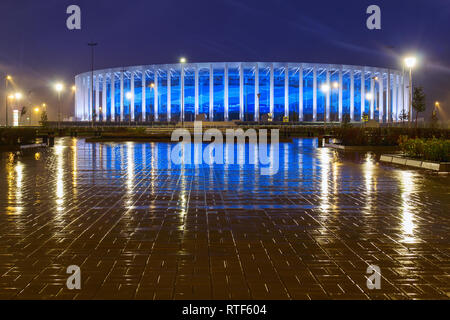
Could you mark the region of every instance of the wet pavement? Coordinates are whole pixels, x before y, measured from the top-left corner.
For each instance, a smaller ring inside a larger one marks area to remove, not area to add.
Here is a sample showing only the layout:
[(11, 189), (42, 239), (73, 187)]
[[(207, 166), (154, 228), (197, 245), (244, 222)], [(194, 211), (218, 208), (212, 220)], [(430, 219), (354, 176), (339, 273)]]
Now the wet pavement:
[[(258, 165), (245, 164), (225, 165), (176, 165), (167, 160), (172, 145), (164, 143), (87, 144), (81, 139), (58, 139), (55, 147), (18, 156), (8, 153), (0, 153), (0, 298), (5, 299), (132, 299), (449, 299), (450, 292), (450, 177), (380, 165), (372, 154), (344, 154), (328, 149), (317, 149), (315, 139), (300, 139), (280, 144), (279, 172), (269, 176), (261, 175)], [(72, 264), (81, 268), (81, 290), (70, 290), (66, 288), (67, 268)], [(368, 265), (378, 265), (381, 275), (381, 288), (371, 290), (366, 286)]]

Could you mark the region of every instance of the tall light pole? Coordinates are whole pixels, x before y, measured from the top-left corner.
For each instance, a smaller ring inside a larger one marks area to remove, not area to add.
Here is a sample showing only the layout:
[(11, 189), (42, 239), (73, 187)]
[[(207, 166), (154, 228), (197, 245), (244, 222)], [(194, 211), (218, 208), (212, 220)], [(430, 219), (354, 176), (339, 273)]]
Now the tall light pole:
[(180, 71), (181, 83), (181, 103), (180, 101), (181, 107), (181, 115), (182, 127), (184, 127), (184, 64), (186, 63), (186, 59), (183, 57), (181, 58), (180, 59), (180, 65), (181, 73)]
[(8, 82), (13, 78), (9, 75), (6, 75), (5, 80), (5, 127), (9, 126), (8, 125), (8, 90)]
[(91, 47), (91, 99), (90, 99), (92, 111), (91, 114), (92, 118), (91, 123), (91, 127), (95, 126), (94, 125), (95, 110), (94, 107), (94, 81), (93, 83), (94, 75), (94, 47), (98, 45), (98, 43), (97, 43), (92, 42), (87, 44)]
[(55, 86), (55, 90), (57, 91), (58, 97), (58, 129), (60, 129), (61, 121), (61, 92), (63, 91), (64, 87), (65, 86), (61, 83), (56, 83)]
[(417, 61), (416, 57), (411, 56), (404, 58), (404, 63), (407, 68), (409, 68), (409, 109), (408, 122), (411, 123), (412, 109), (412, 97), (413, 93), (412, 82), (412, 68), (414, 68), (417, 62)]

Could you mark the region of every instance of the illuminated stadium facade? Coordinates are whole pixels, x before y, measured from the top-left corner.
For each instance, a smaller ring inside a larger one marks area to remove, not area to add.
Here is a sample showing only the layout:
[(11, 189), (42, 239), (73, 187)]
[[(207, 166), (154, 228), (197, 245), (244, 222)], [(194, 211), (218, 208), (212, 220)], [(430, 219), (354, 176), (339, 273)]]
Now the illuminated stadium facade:
[(362, 66), (300, 63), (195, 63), (139, 66), (98, 70), (94, 71), (91, 82), (91, 71), (76, 76), (75, 118), (80, 121), (88, 121), (111, 122), (188, 121), (201, 120), (216, 121), (255, 121), (271, 119), (275, 121), (304, 122), (323, 121), (326, 114), (326, 120), (331, 122), (352, 121), (360, 121), (364, 118), (384, 122), (400, 122), (402, 114), (407, 114), (409, 99), (408, 81), (401, 71)]

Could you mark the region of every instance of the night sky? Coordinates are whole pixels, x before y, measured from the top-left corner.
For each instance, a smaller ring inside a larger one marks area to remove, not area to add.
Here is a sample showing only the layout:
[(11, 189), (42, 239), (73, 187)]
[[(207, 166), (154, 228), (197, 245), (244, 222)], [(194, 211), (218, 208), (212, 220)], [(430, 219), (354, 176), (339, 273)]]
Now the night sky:
[[(192, 62), (249, 61), (309, 62), (366, 65), (401, 69), (402, 58), (409, 53), (416, 53), (420, 58), (418, 67), (414, 71), (414, 85), (423, 86), (427, 97), (428, 115), (434, 107), (434, 101), (439, 100), (450, 116), (450, 0), (287, 0), (193, 0), (187, 1), (163, 0), (159, 1), (145, 0), (116, 1), (112, 0), (0, 0), (0, 75), (13, 74), (15, 83), (26, 96), (25, 105), (47, 102), (51, 119), (56, 117), (56, 95), (51, 87), (54, 81), (61, 80), (71, 87), (75, 75), (90, 70), (90, 53), (87, 43), (93, 41), (97, 42), (95, 69), (112, 67), (164, 63), (176, 63), (182, 55)], [(366, 28), (366, 8), (372, 4), (380, 5), (382, 12), (382, 30), (371, 31)], [(72, 4), (80, 5), (82, 13), (82, 29), (71, 31), (66, 28), (66, 8)], [(73, 96), (68, 89), (63, 97), (65, 114), (73, 114)], [(3, 80), (0, 85), (2, 96), (0, 118), (3, 124), (4, 112)]]

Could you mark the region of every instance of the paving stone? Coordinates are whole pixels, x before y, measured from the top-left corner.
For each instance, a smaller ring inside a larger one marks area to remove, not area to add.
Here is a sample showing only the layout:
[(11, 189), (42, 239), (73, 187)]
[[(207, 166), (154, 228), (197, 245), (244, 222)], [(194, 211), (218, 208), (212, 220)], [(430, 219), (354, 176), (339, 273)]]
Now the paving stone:
[[(295, 139), (291, 144), (280, 143), (279, 171), (271, 176), (263, 176), (256, 165), (176, 165), (167, 160), (171, 145), (163, 143), (86, 144), (83, 139), (62, 138), (56, 141), (55, 147), (40, 151), (40, 158), (28, 153), (19, 156), (6, 153), (0, 153), (0, 299), (450, 299), (450, 178), (377, 163), (372, 154), (346, 154), (326, 148), (318, 149), (313, 139)], [(81, 290), (66, 289), (67, 269), (71, 264), (81, 267)], [(377, 265), (381, 271), (381, 290), (371, 290), (366, 286), (368, 265)]]

